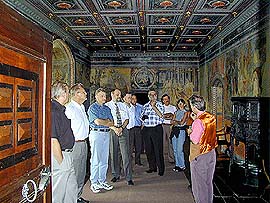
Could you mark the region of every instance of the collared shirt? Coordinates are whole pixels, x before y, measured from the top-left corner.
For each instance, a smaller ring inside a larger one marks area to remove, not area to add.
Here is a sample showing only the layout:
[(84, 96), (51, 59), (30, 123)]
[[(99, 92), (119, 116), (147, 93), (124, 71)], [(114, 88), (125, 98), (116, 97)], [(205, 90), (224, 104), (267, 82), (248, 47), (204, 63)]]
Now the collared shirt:
[[(164, 114), (169, 113), (170, 113), (174, 114), (177, 110), (178, 109), (174, 106), (170, 104), (168, 106), (164, 105), (163, 104), (165, 111), (164, 109)], [(171, 119), (164, 119), (163, 123), (166, 124), (171, 124)]]
[(130, 104), (129, 106), (126, 102), (125, 105), (126, 105), (128, 110), (129, 122), (127, 126), (127, 129), (130, 129), (134, 127), (135, 125), (135, 114), (136, 110), (134, 105)]
[(192, 133), (190, 135), (190, 139), (194, 144), (198, 144), (200, 140), (204, 130), (204, 127), (202, 121), (197, 117), (199, 116), (203, 113), (205, 112), (203, 111), (199, 111), (197, 115), (196, 116), (197, 118), (193, 121), (192, 126)]
[(136, 127), (140, 127), (142, 125), (141, 116), (142, 111), (143, 107), (141, 104), (136, 103), (135, 108), (135, 125)]
[(66, 105), (66, 109), (65, 113), (67, 117), (71, 120), (71, 127), (73, 131), (75, 138), (75, 140), (83, 140), (87, 138), (89, 133), (89, 122), (86, 114), (84, 105), (82, 103), (81, 105), (76, 102), (72, 100), (71, 101), (70, 103)]
[[(150, 104), (150, 101), (143, 106), (142, 114), (141, 115), (141, 119), (143, 115), (147, 115), (149, 117), (143, 121), (143, 125), (146, 127), (154, 127), (160, 124), (162, 124), (164, 119), (160, 117), (159, 117)], [(164, 114), (164, 107), (161, 102), (157, 101), (156, 105), (157, 109), (162, 113), (160, 114)]]
[(122, 124), (123, 124), (125, 120), (129, 119), (127, 106), (122, 102), (116, 102), (115, 102), (111, 100), (112, 101), (107, 102), (105, 105), (109, 107), (111, 110), (112, 115), (114, 120), (114, 124), (118, 123), (117, 122), (116, 110), (116, 106), (115, 103), (117, 103), (117, 105), (119, 109), (121, 117)]
[(99, 125), (97, 125), (93, 122), (97, 119), (108, 119), (112, 121), (113, 119), (113, 115), (112, 117), (111, 111), (109, 107), (103, 104), (104, 105), (101, 105), (96, 102), (89, 107), (88, 111), (90, 127), (93, 128), (104, 128), (108, 129), (110, 127)]
[(55, 100), (52, 100), (51, 103), (51, 137), (57, 139), (60, 145), (62, 151), (66, 149), (72, 149), (74, 145), (75, 141), (75, 140), (72, 129), (71, 128), (71, 122), (67, 117), (65, 114), (65, 107)]

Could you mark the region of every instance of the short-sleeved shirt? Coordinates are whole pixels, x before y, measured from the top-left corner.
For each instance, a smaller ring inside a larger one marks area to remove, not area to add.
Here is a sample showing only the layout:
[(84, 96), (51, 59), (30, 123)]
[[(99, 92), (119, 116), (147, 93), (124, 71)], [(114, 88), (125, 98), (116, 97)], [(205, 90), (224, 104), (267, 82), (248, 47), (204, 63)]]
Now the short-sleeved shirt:
[[(187, 110), (183, 109), (184, 110), (178, 109), (175, 114), (176, 116), (175, 115), (175, 120), (180, 121), (181, 121), (184, 116), (186, 112), (186, 111)], [(187, 123), (183, 123), (183, 125), (182, 126), (186, 124)], [(177, 125), (175, 126), (179, 126), (181, 125)]]
[[(164, 114), (168, 113), (172, 113), (173, 115), (177, 110), (178, 109), (174, 106), (170, 104), (168, 106), (164, 105)], [(167, 120), (169, 119), (164, 119), (163, 123), (166, 124), (171, 124), (171, 119)]]
[[(158, 125), (163, 123), (164, 119), (158, 116), (157, 114), (150, 104), (150, 101), (143, 106), (142, 115), (141, 113), (141, 118), (145, 115), (149, 117), (143, 121), (143, 125), (146, 127), (154, 127)], [(156, 105), (157, 109), (162, 113), (160, 114), (164, 114), (164, 107), (161, 102), (159, 102), (157, 101)]]
[(51, 137), (57, 139), (61, 147), (62, 152), (63, 151), (66, 149), (72, 149), (74, 145), (75, 141), (75, 140), (72, 129), (71, 128), (71, 122), (67, 117), (65, 114), (65, 107), (55, 100), (52, 100), (51, 103)]
[(122, 102), (115, 102), (111, 100), (112, 101), (107, 102), (105, 105), (109, 107), (111, 109), (111, 113), (113, 117), (114, 121), (114, 124), (118, 123), (117, 122), (116, 107), (115, 103), (116, 103), (119, 109), (119, 110), (121, 117), (122, 124), (123, 124), (125, 120), (129, 119), (128, 110), (127, 106)]
[(89, 119), (89, 123), (91, 128), (100, 128), (104, 129), (104, 128), (108, 129), (110, 127), (99, 125), (97, 125), (93, 122), (97, 119), (101, 119), (105, 120), (108, 119), (112, 121), (113, 121), (113, 117), (111, 113), (111, 111), (109, 107), (103, 104), (101, 105), (96, 102), (89, 107), (88, 111)]
[(75, 138), (75, 140), (83, 140), (87, 138), (89, 133), (89, 122), (86, 114), (84, 105), (78, 103), (73, 100), (71, 100), (71, 102), (66, 105), (65, 115), (71, 120), (71, 127), (73, 131)]

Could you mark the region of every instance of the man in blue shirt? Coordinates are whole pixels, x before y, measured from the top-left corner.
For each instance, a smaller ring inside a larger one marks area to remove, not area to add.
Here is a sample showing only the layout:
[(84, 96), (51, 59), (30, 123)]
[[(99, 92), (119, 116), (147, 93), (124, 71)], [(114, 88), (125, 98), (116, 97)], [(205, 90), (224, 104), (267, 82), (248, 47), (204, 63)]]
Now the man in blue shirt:
[[(141, 116), (142, 109), (142, 105), (137, 103), (137, 99), (136, 95), (132, 94), (131, 96), (131, 100), (130, 102), (133, 109), (133, 114), (131, 115), (133, 118), (132, 120), (130, 117), (129, 125), (131, 125), (129, 129), (129, 134), (130, 146), (131, 154), (132, 154), (134, 147), (135, 149), (135, 164), (139, 166), (143, 165), (142, 164), (141, 161), (140, 156), (142, 149), (142, 140), (141, 127), (142, 123), (140, 118)], [(128, 109), (132, 109), (132, 108), (130, 108)]]
[(91, 149), (91, 169), (90, 167), (91, 174), (90, 178), (91, 186), (91, 190), (95, 193), (99, 193), (101, 189), (109, 190), (113, 189), (113, 186), (109, 185), (106, 180), (106, 176), (108, 167), (109, 147), (110, 139), (110, 128), (119, 134), (118, 129), (115, 128), (114, 125), (113, 117), (111, 113), (110, 108), (105, 105), (106, 99), (106, 94), (103, 88), (98, 88), (95, 93), (96, 102), (91, 105), (88, 110), (89, 119), (90, 127), (90, 133), (89, 138)]
[(158, 174), (163, 177), (165, 168), (163, 152), (163, 130), (162, 125), (163, 121), (164, 107), (161, 102), (157, 101), (157, 93), (154, 91), (149, 91), (148, 94), (149, 102), (144, 105), (143, 107), (141, 119), (143, 120), (143, 127), (144, 125), (142, 132), (145, 142), (145, 146), (147, 158), (149, 165), (149, 170), (145, 171), (148, 173), (157, 172), (157, 166), (159, 170)]

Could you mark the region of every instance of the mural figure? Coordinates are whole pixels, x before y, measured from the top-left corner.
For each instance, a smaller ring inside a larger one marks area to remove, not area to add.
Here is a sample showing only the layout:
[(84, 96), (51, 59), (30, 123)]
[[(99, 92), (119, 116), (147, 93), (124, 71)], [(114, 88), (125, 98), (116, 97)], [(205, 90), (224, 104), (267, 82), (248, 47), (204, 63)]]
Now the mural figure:
[(253, 95), (251, 96), (259, 97), (261, 92), (260, 83), (260, 74), (261, 76), (260, 72), (261, 72), (259, 67), (258, 67), (253, 71), (252, 76), (252, 80), (251, 78), (252, 84), (252, 93)]

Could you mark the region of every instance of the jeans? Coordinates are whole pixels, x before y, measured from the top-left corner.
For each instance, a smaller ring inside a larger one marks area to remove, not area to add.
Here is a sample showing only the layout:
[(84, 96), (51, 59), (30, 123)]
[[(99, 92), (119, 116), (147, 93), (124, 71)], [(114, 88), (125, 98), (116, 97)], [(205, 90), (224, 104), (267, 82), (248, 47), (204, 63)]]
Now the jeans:
[(109, 132), (91, 131), (90, 132), (89, 138), (91, 149), (91, 158), (90, 160), (91, 164), (90, 168), (91, 172), (90, 180), (91, 184), (93, 184), (102, 183), (106, 181), (107, 170), (108, 168), (109, 148), (110, 138), (110, 134)]
[(186, 134), (184, 130), (180, 130), (180, 132), (178, 138), (175, 137), (175, 135), (172, 139), (172, 143), (174, 152), (175, 160), (175, 165), (181, 168), (183, 168), (185, 167), (185, 163), (184, 156), (183, 147), (185, 140), (185, 138)]

